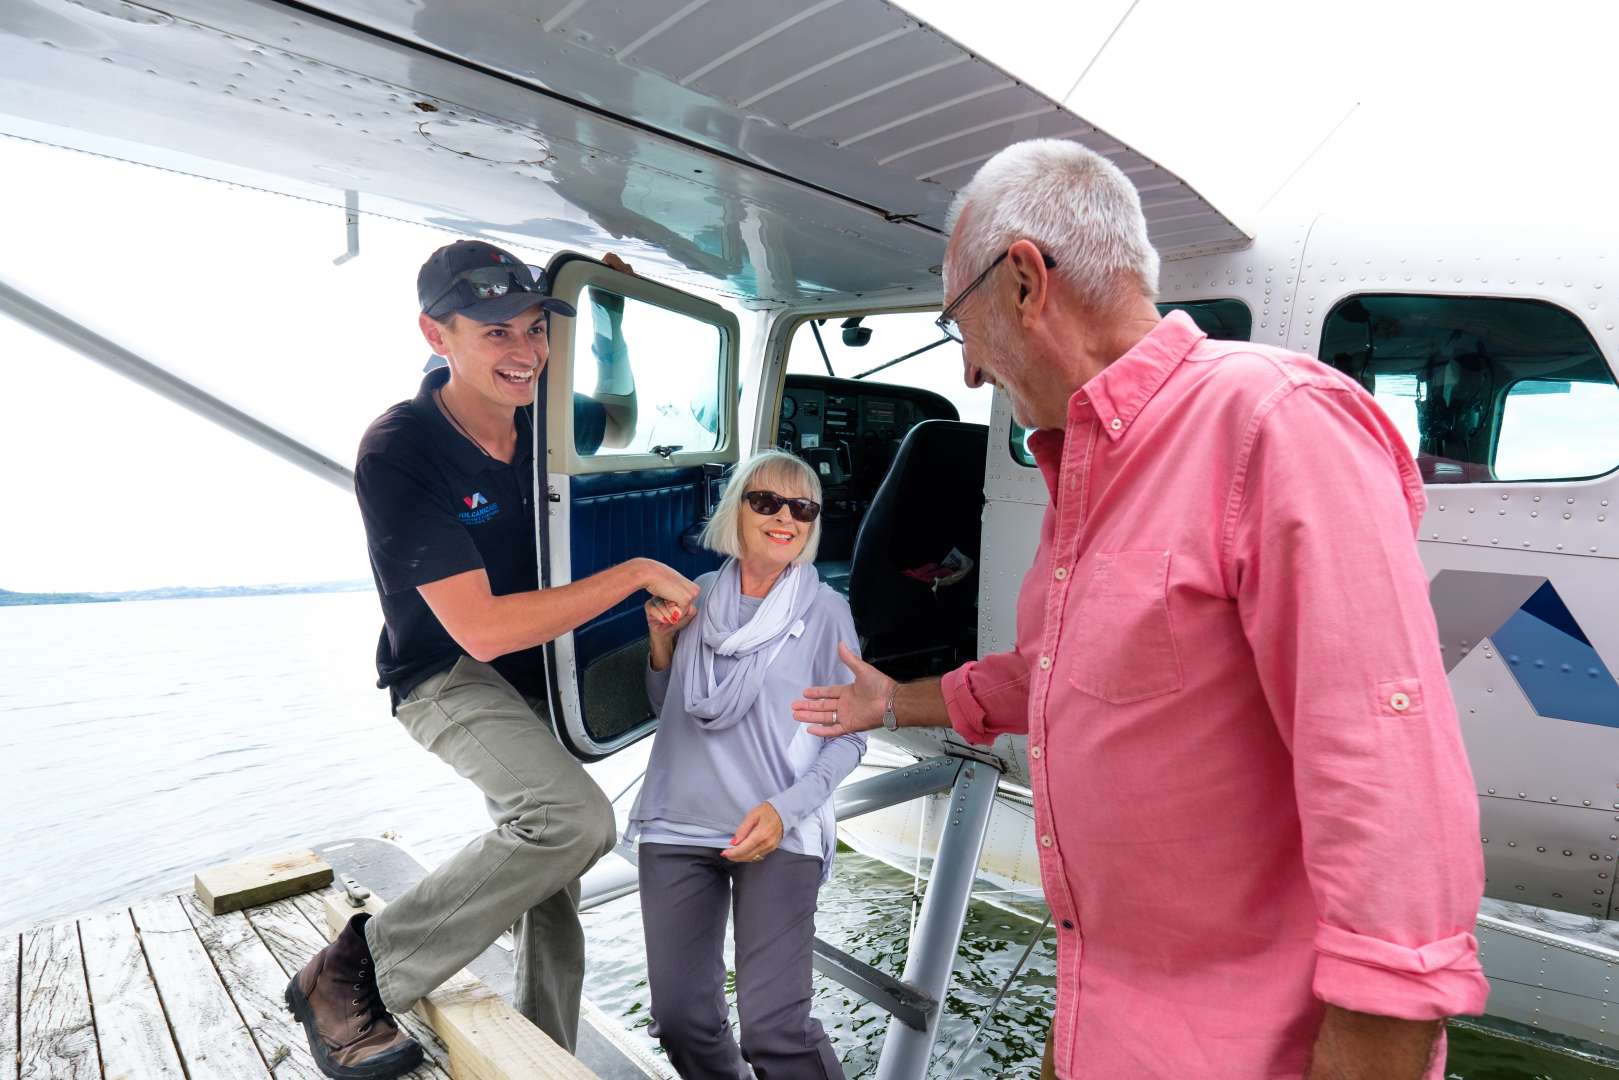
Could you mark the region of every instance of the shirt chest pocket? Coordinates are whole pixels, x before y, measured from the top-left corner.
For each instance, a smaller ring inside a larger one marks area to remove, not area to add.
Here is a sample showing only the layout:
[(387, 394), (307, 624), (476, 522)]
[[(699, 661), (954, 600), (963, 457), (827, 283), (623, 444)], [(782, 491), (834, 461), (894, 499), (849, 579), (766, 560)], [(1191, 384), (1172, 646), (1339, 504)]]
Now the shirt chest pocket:
[(1126, 551), (1098, 555), (1082, 595), (1068, 616), (1062, 645), (1070, 683), (1082, 692), (1114, 704), (1128, 704), (1179, 691), (1182, 685), (1182, 675), (1168, 601), (1169, 551)]

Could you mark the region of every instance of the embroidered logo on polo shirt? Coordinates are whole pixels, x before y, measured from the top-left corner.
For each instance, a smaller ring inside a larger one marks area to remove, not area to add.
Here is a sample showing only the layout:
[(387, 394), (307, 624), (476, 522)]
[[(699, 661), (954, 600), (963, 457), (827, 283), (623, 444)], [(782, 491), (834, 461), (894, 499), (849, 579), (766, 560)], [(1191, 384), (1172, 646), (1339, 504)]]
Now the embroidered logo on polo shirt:
[(497, 515), (499, 511), (499, 504), (490, 502), (481, 492), (475, 492), (471, 495), (464, 497), (462, 501), (469, 509), (457, 513), (458, 520), (467, 525), (477, 525), (485, 523)]

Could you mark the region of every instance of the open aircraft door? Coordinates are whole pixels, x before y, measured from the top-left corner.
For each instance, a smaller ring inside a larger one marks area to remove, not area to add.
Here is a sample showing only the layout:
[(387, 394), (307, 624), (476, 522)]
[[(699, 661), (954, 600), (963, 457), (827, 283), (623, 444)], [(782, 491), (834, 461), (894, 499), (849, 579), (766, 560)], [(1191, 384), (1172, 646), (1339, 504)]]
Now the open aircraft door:
[[(697, 539), (719, 493), (725, 467), (738, 461), (739, 323), (734, 314), (710, 301), (639, 276), (623, 274), (591, 258), (567, 252), (555, 256), (547, 269), (554, 295), (575, 305), (577, 318), (553, 318), (546, 388), (546, 478), (550, 498), (540, 554), (546, 586), (578, 580), (634, 557), (655, 558), (691, 578), (719, 566), (720, 558), (702, 548)], [(553, 642), (547, 650), (553, 710), (559, 737), (573, 754), (588, 761), (605, 757), (648, 734), (657, 724), (644, 690), (647, 632), (642, 607), (647, 594), (639, 593)]]

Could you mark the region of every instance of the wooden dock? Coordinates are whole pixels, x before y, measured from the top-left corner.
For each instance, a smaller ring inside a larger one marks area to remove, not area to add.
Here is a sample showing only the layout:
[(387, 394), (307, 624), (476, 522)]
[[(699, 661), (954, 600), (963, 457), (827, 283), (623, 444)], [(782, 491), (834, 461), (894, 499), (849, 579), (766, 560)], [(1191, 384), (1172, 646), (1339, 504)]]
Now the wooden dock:
[[(213, 917), (190, 891), (39, 927), (0, 939), (0, 1080), (324, 1080), (309, 1055), (304, 1033), (282, 1004), (286, 983), (327, 940), (323, 898), (307, 894)], [(415, 1015), (398, 1019), (427, 1052), (424, 1064), (407, 1075), (415, 1080), (451, 1080), (450, 1053), (442, 1041)]]
[[(427, 870), (402, 847), (384, 840), (357, 838), (316, 845), (314, 849), (210, 868), (197, 875), (196, 888), (0, 936), (0, 1080), (304, 1080), (324, 1080), (310, 1057), (303, 1030), (284, 1008), (286, 983), (328, 939), (330, 925), (343, 923), (351, 911), (337, 886), (288, 896), (290, 887), (315, 888), (338, 873), (372, 888), (371, 910), (419, 882)], [(674, 1073), (635, 1044), (618, 1023), (584, 1000), (575, 1056), (558, 1046), (510, 1006), (513, 970), (509, 951), (496, 942), (408, 1014), (395, 1018), (425, 1049), (425, 1063), (407, 1076), (417, 1080), (671, 1080)]]

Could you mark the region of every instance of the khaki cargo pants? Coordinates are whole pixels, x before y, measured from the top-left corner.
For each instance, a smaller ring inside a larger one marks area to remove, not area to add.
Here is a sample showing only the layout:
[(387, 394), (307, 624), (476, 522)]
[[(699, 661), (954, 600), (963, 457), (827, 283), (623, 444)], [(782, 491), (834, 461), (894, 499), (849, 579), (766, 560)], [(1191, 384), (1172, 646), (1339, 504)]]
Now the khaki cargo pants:
[(368, 921), (365, 930), (384, 1004), (401, 1014), (476, 957), (510, 927), (516, 940), (515, 1004), (520, 1011), (568, 1051), (575, 1049), (584, 969), (584, 938), (577, 911), (580, 875), (616, 846), (616, 828), (610, 801), (552, 733), (543, 717), (545, 705), (527, 701), (489, 665), (463, 655), (452, 668), (423, 680), (400, 705), (397, 718), (415, 740), (475, 784), (484, 795), (495, 829), (483, 834)]

